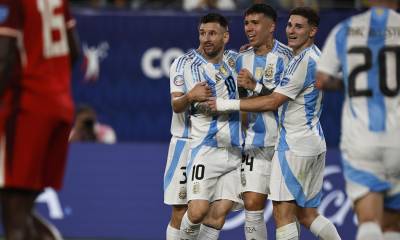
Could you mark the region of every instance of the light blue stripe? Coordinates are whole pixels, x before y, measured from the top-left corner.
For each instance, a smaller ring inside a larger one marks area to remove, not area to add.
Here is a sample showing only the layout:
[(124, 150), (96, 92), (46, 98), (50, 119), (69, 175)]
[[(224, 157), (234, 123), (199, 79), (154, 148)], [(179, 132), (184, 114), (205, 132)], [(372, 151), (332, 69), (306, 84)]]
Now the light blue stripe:
[(243, 64), (243, 55), (241, 55), (237, 58), (235, 66), (236, 68), (236, 72), (239, 73), (239, 72), (243, 67), (242, 68)]
[(213, 116), (215, 117), (212, 117), (212, 120), (210, 124), (210, 127), (203, 141), (204, 145), (213, 147), (217, 147), (218, 145), (216, 138), (216, 135), (218, 131), (217, 122), (218, 117), (217, 116)]
[(342, 70), (343, 74), (343, 80), (345, 87), (345, 95), (347, 99), (349, 102), (349, 106), (351, 111), (353, 115), (353, 117), (357, 117), (353, 107), (352, 104), (352, 100), (348, 95), (348, 80), (349, 74), (347, 60), (347, 41), (348, 31), (350, 27), (351, 21), (351, 19), (348, 19), (340, 25), (339, 29), (336, 34), (335, 38), (335, 42), (337, 55), (341, 63)]
[(216, 91), (215, 87), (216, 83), (215, 80), (211, 79), (205, 72), (203, 72), (203, 76), (206, 81), (208, 86), (210, 87), (212, 94), (213, 97), (217, 97), (216, 95)]
[(369, 188), (371, 192), (382, 192), (387, 190), (391, 188), (391, 184), (388, 182), (382, 180), (377, 177), (371, 173), (361, 170), (355, 168), (351, 166), (349, 162), (342, 157), (342, 161), (344, 174), (345, 178), (356, 183), (364, 186)]
[(231, 145), (234, 146), (240, 146), (240, 124), (240, 112), (234, 112), (229, 114), (229, 126), (231, 138)]
[(252, 144), (254, 146), (264, 146), (264, 139), (267, 133), (267, 131), (265, 123), (263, 117), (261, 113), (257, 113), (255, 122), (254, 123), (252, 127), (253, 133), (254, 131), (254, 136)]
[[(215, 138), (216, 135), (218, 131), (217, 125), (217, 121), (218, 117), (213, 115), (212, 120), (210, 123), (210, 126), (207, 134), (203, 140), (203, 144), (207, 145), (208, 146), (216, 147), (217, 146), (217, 142)], [(216, 97), (215, 83), (207, 74), (203, 73), (203, 76), (207, 82), (207, 83), (211, 90), (212, 94), (212, 96)]]
[(289, 150), (289, 147), (286, 140), (286, 130), (284, 124), (283, 124), (285, 119), (285, 115), (288, 107), (288, 102), (285, 102), (282, 107), (281, 115), (280, 117), (281, 125), (279, 141), (278, 146), (278, 150), (280, 151), (284, 151)]
[(310, 57), (308, 63), (307, 68), (307, 72), (303, 87), (303, 89), (307, 88), (309, 86), (314, 84), (315, 82), (316, 63), (313, 59), (311, 59)]
[(275, 86), (278, 86), (280, 82), (282, 75), (283, 77), (284, 66), (284, 62), (282, 58), (280, 56), (277, 61), (276, 69), (274, 77), (274, 82)]
[[(305, 105), (305, 111), (307, 122), (308, 127), (312, 130), (312, 121), (314, 118), (315, 111), (320, 92), (318, 89), (314, 88), (310, 93), (304, 95)], [(305, 80), (303, 87), (303, 89), (305, 89), (311, 85), (314, 85), (315, 81), (316, 62), (312, 59), (310, 57), (307, 68), (307, 72)]]
[(203, 145), (202, 142), (201, 144), (197, 146), (191, 150), (190, 160), (187, 162), (186, 175), (188, 179), (191, 174), (193, 163), (193, 162), (199, 151)]
[(384, 200), (384, 204), (385, 208), (393, 209), (396, 210), (400, 210), (400, 193), (393, 196), (387, 197)]
[(189, 137), (190, 121), (188, 112), (187, 110), (184, 114), (184, 131), (182, 136), (183, 138), (187, 138)]
[[(264, 56), (259, 56), (255, 54), (254, 53), (253, 64), (253, 76), (257, 82), (262, 82), (263, 77), (266, 64), (266, 57)], [(256, 75), (256, 69), (258, 68), (262, 69), (262, 73), (260, 78), (256, 79), (255, 73)]]
[(301, 185), (293, 174), (290, 168), (286, 158), (285, 151), (278, 151), (278, 158), (280, 163), (282, 174), (284, 177), (286, 186), (292, 195), (295, 199), (297, 204), (298, 205), (302, 207), (315, 208), (319, 206), (321, 201), (322, 195), (322, 189), (320, 190), (316, 196), (311, 199), (307, 200), (307, 199), (303, 191), (303, 189)]
[[(368, 40), (368, 47), (372, 52), (372, 68), (368, 72), (368, 89), (372, 90), (373, 94), (371, 98), (370, 96), (367, 101), (368, 103), (369, 129), (374, 132), (384, 132), (386, 129), (386, 108), (383, 95), (380, 90), (379, 83), (379, 69), (378, 54), (380, 49), (384, 46), (385, 42), (385, 34), (370, 34)], [(383, 14), (379, 15), (376, 13), (377, 9), (372, 7), (371, 14), (370, 27), (370, 31), (377, 33), (381, 33), (386, 31), (386, 27), (388, 18), (388, 9), (385, 9)]]
[(305, 104), (304, 108), (305, 110), (305, 114), (307, 122), (306, 124), (308, 125), (309, 129), (312, 129), (312, 120), (313, 122), (316, 107), (318, 98), (319, 96), (319, 90), (317, 89), (313, 89), (312, 92), (309, 93), (304, 95)]
[(173, 157), (170, 165), (164, 178), (164, 191), (167, 189), (171, 182), (175, 171), (179, 162), (180, 157), (185, 146), (186, 142), (186, 141), (181, 140), (177, 140), (173, 155)]

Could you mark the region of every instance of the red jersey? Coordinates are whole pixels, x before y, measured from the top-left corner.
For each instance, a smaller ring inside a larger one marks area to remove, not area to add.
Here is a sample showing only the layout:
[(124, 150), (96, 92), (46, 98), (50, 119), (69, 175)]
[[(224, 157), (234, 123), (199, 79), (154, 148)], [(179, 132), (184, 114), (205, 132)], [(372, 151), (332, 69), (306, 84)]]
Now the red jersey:
[(17, 38), (18, 45), (20, 52), (20, 57), (21, 67), (15, 69), (20, 69), (21, 73), (19, 78), (12, 79), (12, 82), (5, 95), (3, 101), (7, 102), (12, 100), (14, 105), (17, 97), (18, 105), (24, 109), (33, 110), (37, 112), (62, 114), (69, 118), (73, 116), (73, 102), (72, 102), (70, 81), (71, 77), (71, 71), (69, 49), (67, 37), (67, 29), (74, 27), (75, 23), (70, 14), (68, 4), (66, 0), (0, 0), (0, 34)]

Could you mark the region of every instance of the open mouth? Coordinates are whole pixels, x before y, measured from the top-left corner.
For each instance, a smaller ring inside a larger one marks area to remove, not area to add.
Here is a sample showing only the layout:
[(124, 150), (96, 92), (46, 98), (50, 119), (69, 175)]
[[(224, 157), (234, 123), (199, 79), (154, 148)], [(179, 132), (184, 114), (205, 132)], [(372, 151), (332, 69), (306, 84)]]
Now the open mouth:
[(253, 34), (248, 34), (247, 37), (249, 41), (253, 41), (254, 40), (256, 36)]

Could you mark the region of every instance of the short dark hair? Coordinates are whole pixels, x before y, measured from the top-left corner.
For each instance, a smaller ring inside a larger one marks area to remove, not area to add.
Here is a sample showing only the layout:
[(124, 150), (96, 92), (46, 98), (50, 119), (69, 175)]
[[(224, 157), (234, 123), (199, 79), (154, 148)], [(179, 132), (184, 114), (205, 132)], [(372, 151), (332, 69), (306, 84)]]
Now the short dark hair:
[(292, 9), (289, 15), (289, 16), (294, 15), (299, 15), (304, 17), (307, 18), (309, 24), (314, 26), (317, 27), (318, 27), (320, 20), (320, 18), (317, 12), (313, 9), (309, 7), (299, 7)]
[(261, 3), (257, 4), (255, 4), (250, 7), (246, 10), (244, 15), (247, 16), (251, 14), (259, 14), (257, 13), (263, 14), (267, 17), (271, 19), (275, 22), (276, 22), (277, 18), (277, 14), (274, 8), (273, 8), (269, 5)]
[(218, 13), (208, 13), (208, 14), (201, 17), (200, 19), (199, 26), (202, 24), (209, 23), (217, 23), (221, 25), (221, 26), (227, 30), (228, 30), (228, 20), (222, 15)]

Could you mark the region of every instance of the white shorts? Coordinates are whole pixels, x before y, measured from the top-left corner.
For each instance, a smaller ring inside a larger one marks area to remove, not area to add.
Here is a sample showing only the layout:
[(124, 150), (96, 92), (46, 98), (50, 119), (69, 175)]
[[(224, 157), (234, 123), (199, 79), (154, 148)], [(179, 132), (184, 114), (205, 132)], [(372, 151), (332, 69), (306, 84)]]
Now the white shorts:
[(276, 151), (272, 160), (270, 188), (271, 192), (269, 198), (274, 201), (288, 201), (295, 200), (299, 207), (315, 208), (319, 206), (322, 198), (322, 192), (323, 176), (325, 164), (325, 152), (315, 156), (298, 156), (289, 150), (290, 151)]
[(242, 192), (255, 192), (265, 194), (269, 194), (269, 186), (271, 171), (271, 164), (274, 153), (275, 152), (274, 147), (263, 147), (261, 148), (253, 148), (246, 150), (244, 155), (243, 155), (241, 167), (241, 174)]
[(241, 152), (240, 148), (223, 148), (211, 147), (202, 145), (191, 150), (191, 159), (187, 166), (188, 172), (187, 170), (188, 181), (187, 185), (188, 201), (193, 200), (207, 200), (211, 203), (217, 200), (225, 199), (230, 200), (236, 203), (234, 209), (240, 209), (243, 205), (242, 201), (240, 198), (240, 174)]
[(173, 137), (170, 142), (167, 162), (164, 174), (164, 203), (168, 205), (180, 205), (187, 204), (187, 200), (186, 185), (187, 181), (186, 172), (186, 166), (189, 155), (189, 140), (180, 138)]
[(358, 147), (359, 148), (342, 149), (342, 157), (343, 169), (346, 182), (346, 193), (353, 202), (364, 196), (370, 192), (381, 192), (385, 195), (384, 204), (386, 208), (397, 210), (400, 210), (400, 148), (364, 147), (366, 148)]

